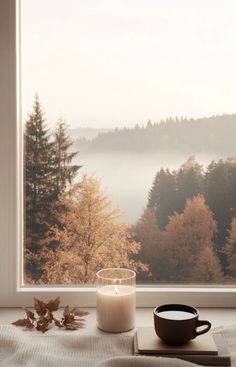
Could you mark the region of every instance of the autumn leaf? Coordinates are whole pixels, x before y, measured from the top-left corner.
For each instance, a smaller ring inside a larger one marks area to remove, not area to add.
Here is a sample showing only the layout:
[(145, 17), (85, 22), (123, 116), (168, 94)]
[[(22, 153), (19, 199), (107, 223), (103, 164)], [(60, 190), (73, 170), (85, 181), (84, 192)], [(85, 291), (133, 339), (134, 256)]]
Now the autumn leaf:
[(63, 317), (62, 319), (62, 323), (67, 330), (76, 330), (80, 328), (84, 327), (85, 321), (84, 319), (76, 318), (76, 316), (83, 316), (88, 314), (88, 312), (84, 311), (83, 311), (77, 307), (72, 308), (72, 309), (68, 306), (67, 305), (64, 309)]
[(76, 324), (72, 323), (68, 324), (70, 323), (66, 323), (65, 326), (66, 330), (77, 330), (78, 328), (78, 326)]
[(48, 330), (49, 322), (46, 318), (42, 318), (44, 319), (40, 319), (37, 321), (36, 328), (37, 330), (42, 332), (44, 333)]
[(44, 302), (39, 300), (39, 299), (34, 298), (34, 307), (36, 311), (39, 316), (43, 316), (47, 313), (47, 309), (45, 304)]
[(63, 317), (64, 316), (65, 317), (70, 315), (70, 308), (68, 305), (64, 307)]
[(12, 325), (18, 326), (25, 327), (29, 329), (32, 329), (34, 326), (32, 322), (31, 323), (30, 319), (26, 318), (24, 319), (20, 319), (12, 323)]
[(23, 308), (26, 313), (28, 319), (31, 319), (33, 322), (35, 320), (35, 316), (34, 313), (25, 307)]
[(64, 325), (67, 324), (73, 323), (75, 319), (75, 315), (71, 313), (69, 306), (66, 306), (64, 309), (63, 318), (64, 320), (63, 321)]
[(85, 324), (84, 321), (85, 320), (79, 320), (79, 321), (74, 319), (70, 322), (69, 322), (66, 320), (64, 320), (63, 324), (67, 330), (76, 330), (80, 328), (83, 328)]
[(57, 298), (46, 303), (38, 299), (34, 298), (35, 305), (36, 315), (31, 311), (28, 308), (24, 307), (24, 311), (26, 312), (27, 318), (18, 320), (12, 323), (13, 325), (18, 326), (24, 327), (28, 329), (35, 329), (44, 333), (49, 329), (50, 324), (54, 323), (57, 327), (66, 329), (67, 330), (75, 330), (84, 327), (86, 321), (80, 316), (84, 316), (88, 314), (88, 312), (82, 310), (78, 307), (74, 307), (72, 308), (68, 306), (64, 307), (63, 314), (60, 320), (54, 317), (53, 312), (58, 310), (60, 301), (59, 296)]
[(53, 315), (51, 311), (49, 309), (45, 318), (49, 321), (47, 322), (51, 323), (52, 322), (54, 318), (53, 319)]
[(60, 303), (60, 297), (58, 297), (54, 300), (51, 300), (46, 304), (46, 308), (51, 311), (57, 311)]
[(90, 313), (88, 312), (83, 310), (78, 307), (74, 307), (71, 312), (76, 316), (82, 317), (87, 315)]

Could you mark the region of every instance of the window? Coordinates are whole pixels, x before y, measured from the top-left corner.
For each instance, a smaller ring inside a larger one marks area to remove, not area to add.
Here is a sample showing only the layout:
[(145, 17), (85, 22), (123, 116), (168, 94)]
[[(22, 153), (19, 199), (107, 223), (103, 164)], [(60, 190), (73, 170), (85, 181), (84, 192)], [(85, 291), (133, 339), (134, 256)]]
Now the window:
[[(19, 236), (21, 224), (19, 222), (21, 215), (20, 210), (16, 217), (16, 204), (20, 202), (19, 195), (20, 181), (19, 183), (17, 173), (22, 171), (18, 168), (22, 166), (22, 154), (20, 154), (19, 133), (17, 136), (16, 119), (16, 100), (15, 96), (16, 92), (15, 69), (15, 42), (14, 31), (15, 25), (14, 8), (14, 1), (5, 1), (1, 3), (2, 16), (5, 20), (0, 24), (3, 29), (1, 42), (3, 45), (3, 67), (0, 71), (4, 71), (4, 91), (9, 91), (9, 93), (4, 95), (1, 88), (2, 99), (2, 121), (6, 120), (9, 124), (1, 124), (1, 147), (3, 151), (1, 155), (3, 171), (3, 177), (1, 191), (2, 206), (1, 210), (2, 220), (1, 225), (3, 240), (1, 247), (6, 250), (1, 260), (3, 266), (1, 268), (1, 286), (3, 298), (3, 305), (17, 305), (22, 304), (32, 299), (33, 292), (39, 292), (42, 296), (53, 289), (45, 287), (38, 282), (33, 286), (21, 287), (19, 275), (20, 273), (20, 263), (21, 251), (16, 255), (16, 242), (22, 240)], [(173, 302), (178, 293), (178, 301), (197, 304), (207, 305), (214, 304), (214, 306), (229, 305), (233, 305), (234, 287), (230, 287), (221, 289), (208, 288), (204, 289), (195, 288), (170, 287), (166, 288), (159, 285), (159, 289), (155, 288), (140, 288), (138, 295), (138, 301), (141, 306), (154, 305), (158, 302)], [(90, 288), (72, 289), (72, 287), (55, 287), (54, 291), (62, 295), (63, 299), (79, 297), (80, 304), (94, 304), (94, 293)], [(127, 130), (123, 129), (113, 132), (114, 136), (116, 134), (136, 134), (138, 142), (140, 139), (140, 130), (147, 133), (148, 129), (153, 129), (153, 122), (148, 122), (145, 127), (136, 126)], [(162, 144), (168, 142), (169, 137), (164, 135)], [(112, 134), (104, 131), (105, 134), (101, 135), (99, 139), (105, 139), (107, 134)], [(80, 144), (89, 145), (87, 140), (79, 141)], [(16, 279), (18, 279), (18, 293), (15, 292), (16, 286)], [(3, 157), (8, 157), (7, 165)], [(54, 286), (59, 282), (51, 281)], [(225, 297), (219, 297), (219, 293), (225, 295)], [(198, 204), (203, 204), (200, 197)], [(16, 159), (16, 146), (17, 148), (17, 156), (19, 163)], [(187, 163), (192, 164), (191, 158)], [(25, 283), (33, 283), (27, 282), (27, 278), (24, 279)], [(8, 245), (5, 249), (3, 243)], [(181, 123), (175, 120), (175, 124)], [(9, 220), (4, 222), (5, 217)], [(202, 297), (203, 294), (209, 297)], [(146, 292), (144, 297), (142, 292)]]

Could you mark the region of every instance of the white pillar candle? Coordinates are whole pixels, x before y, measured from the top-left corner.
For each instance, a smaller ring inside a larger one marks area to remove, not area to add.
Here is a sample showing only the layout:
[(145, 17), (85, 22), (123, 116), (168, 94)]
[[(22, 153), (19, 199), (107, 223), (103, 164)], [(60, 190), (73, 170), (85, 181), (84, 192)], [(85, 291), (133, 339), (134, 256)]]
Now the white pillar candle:
[(129, 330), (134, 327), (135, 319), (135, 314), (136, 296), (134, 287), (123, 285), (108, 285), (104, 286), (97, 290), (97, 317), (98, 327), (103, 330), (111, 332), (121, 332)]
[(100, 329), (110, 332), (122, 332), (127, 331), (133, 328), (135, 324), (135, 311), (136, 303), (135, 280), (135, 274), (133, 271), (125, 269), (104, 269), (97, 273), (97, 324)]

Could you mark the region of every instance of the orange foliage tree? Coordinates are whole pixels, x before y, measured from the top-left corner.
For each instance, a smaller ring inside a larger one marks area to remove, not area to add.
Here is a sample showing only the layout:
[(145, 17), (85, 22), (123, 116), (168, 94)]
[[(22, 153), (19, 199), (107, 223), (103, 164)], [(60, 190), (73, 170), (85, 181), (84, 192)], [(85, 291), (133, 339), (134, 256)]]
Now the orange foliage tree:
[(220, 261), (216, 254), (214, 253), (213, 248), (212, 246), (208, 246), (203, 249), (202, 250), (196, 260), (196, 262), (191, 275), (193, 282), (208, 283), (221, 283), (224, 279), (224, 275), (221, 268)]
[(55, 210), (55, 214), (60, 224), (51, 228), (50, 233), (50, 242), (56, 242), (60, 245), (54, 249), (47, 249), (44, 254), (45, 260), (43, 281), (46, 283), (57, 284), (67, 284), (94, 283), (96, 272), (100, 269), (106, 267), (127, 267), (137, 271), (147, 271), (148, 267), (140, 261), (136, 261), (130, 258), (140, 251), (140, 244), (133, 239), (127, 224), (120, 222), (121, 211), (117, 210), (112, 210), (110, 199), (100, 190), (100, 181), (93, 176), (84, 176), (81, 182), (77, 183), (66, 193), (62, 194), (58, 202)]
[(148, 279), (152, 276), (152, 280), (156, 280), (157, 275), (158, 271), (159, 258), (161, 243), (161, 232), (157, 224), (156, 216), (153, 209), (147, 207), (136, 224), (133, 228), (136, 240), (141, 243), (141, 250), (138, 256), (141, 260), (150, 265), (150, 275), (146, 274)]
[[(163, 249), (160, 261), (162, 271), (160, 277), (166, 281), (178, 281), (182, 282), (189, 281), (195, 281), (194, 277), (197, 273), (197, 269), (201, 269), (201, 274), (206, 274), (201, 276), (201, 280), (208, 281), (207, 269), (209, 264), (205, 260), (205, 256), (213, 256), (212, 264), (216, 266), (214, 275), (211, 280), (216, 280), (216, 278), (221, 276), (220, 264), (214, 256), (213, 245), (213, 238), (217, 231), (217, 224), (210, 209), (206, 204), (203, 196), (199, 195), (190, 200), (187, 200), (185, 208), (181, 214), (176, 213), (171, 216), (163, 234), (162, 245)], [(200, 280), (198, 275), (196, 280)]]

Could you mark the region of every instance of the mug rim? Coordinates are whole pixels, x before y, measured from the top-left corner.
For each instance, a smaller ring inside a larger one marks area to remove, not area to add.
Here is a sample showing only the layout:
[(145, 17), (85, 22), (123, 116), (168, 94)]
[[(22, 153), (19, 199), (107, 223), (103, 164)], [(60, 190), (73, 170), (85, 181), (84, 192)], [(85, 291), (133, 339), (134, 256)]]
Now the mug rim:
[[(183, 311), (191, 313), (196, 317), (200, 316), (199, 315), (199, 310), (196, 308), (192, 306), (184, 304), (177, 304), (172, 303), (174, 304), (165, 304), (155, 307), (153, 310), (154, 317), (158, 317), (162, 318), (159, 314), (163, 311)], [(184, 320), (173, 320), (176, 321), (186, 321)], [(158, 310), (162, 308), (164, 309), (161, 311)], [(192, 310), (194, 312), (192, 312), (188, 310)], [(164, 320), (170, 320), (168, 318)], [(185, 307), (185, 311), (184, 309)]]

